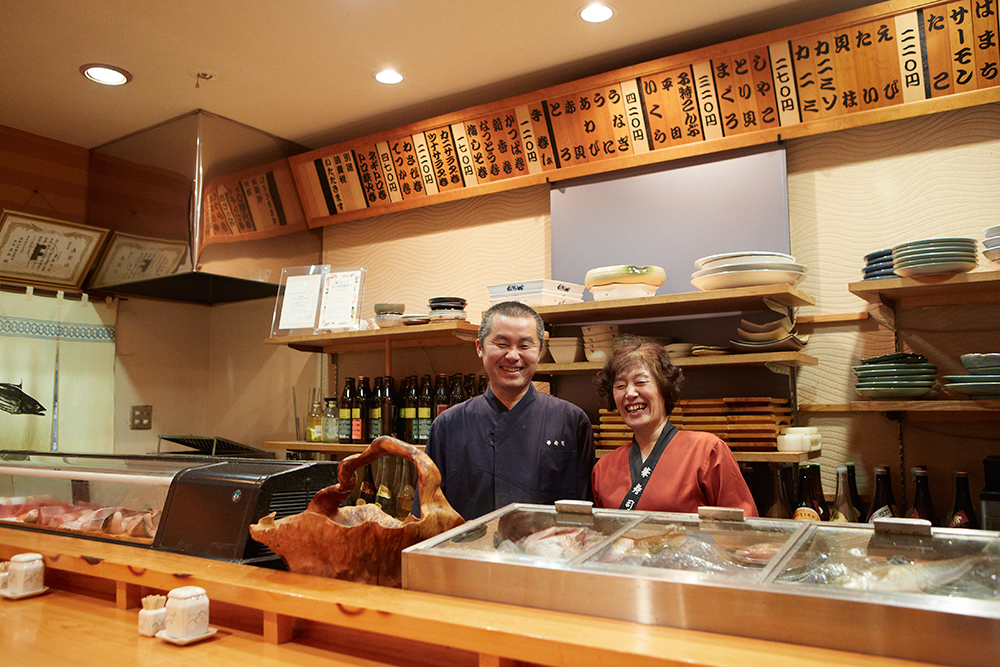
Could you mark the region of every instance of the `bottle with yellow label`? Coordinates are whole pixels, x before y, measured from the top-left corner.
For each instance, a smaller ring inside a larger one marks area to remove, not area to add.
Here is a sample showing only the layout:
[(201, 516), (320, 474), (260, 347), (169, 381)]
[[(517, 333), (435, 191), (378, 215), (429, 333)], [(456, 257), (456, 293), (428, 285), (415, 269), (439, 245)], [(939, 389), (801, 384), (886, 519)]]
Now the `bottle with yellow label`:
[(797, 500), (795, 509), (793, 515), (793, 519), (800, 520), (821, 521), (819, 504), (815, 498), (813, 480), (810, 466), (802, 465), (799, 470), (799, 476)]

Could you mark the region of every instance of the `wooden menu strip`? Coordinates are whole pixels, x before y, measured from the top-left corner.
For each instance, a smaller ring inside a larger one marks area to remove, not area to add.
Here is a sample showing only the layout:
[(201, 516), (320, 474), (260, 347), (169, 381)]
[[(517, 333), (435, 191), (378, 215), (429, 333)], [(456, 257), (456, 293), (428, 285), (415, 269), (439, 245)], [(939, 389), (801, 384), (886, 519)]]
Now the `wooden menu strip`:
[[(547, 181), (558, 181), (600, 173), (1000, 100), (996, 13), (994, 4), (962, 8), (938, 1), (898, 0), (637, 65), (442, 116), (293, 157), (290, 162), (310, 226), (318, 226)], [(346, 159), (358, 168), (341, 182), (324, 173), (323, 163), (332, 156)], [(330, 188), (363, 189), (365, 196), (345, 205), (331, 206)]]

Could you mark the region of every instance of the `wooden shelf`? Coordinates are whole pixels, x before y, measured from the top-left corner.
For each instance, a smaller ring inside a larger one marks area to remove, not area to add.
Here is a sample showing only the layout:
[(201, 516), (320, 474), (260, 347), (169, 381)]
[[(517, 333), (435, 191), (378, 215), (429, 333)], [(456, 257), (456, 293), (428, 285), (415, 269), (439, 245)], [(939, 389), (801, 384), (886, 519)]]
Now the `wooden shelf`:
[(394, 348), (458, 345), (475, 341), (478, 333), (478, 325), (464, 321), (448, 321), (420, 325), (404, 326), (373, 330), (341, 332), (310, 336), (295, 336), (268, 338), (265, 342), (269, 344), (286, 345), (294, 349), (309, 352), (333, 353), (387, 350)]
[[(682, 368), (701, 367), (732, 367), (773, 365), (785, 367), (798, 367), (818, 364), (818, 360), (814, 357), (798, 352), (771, 352), (705, 356), (680, 357), (672, 360), (675, 365)], [(538, 364), (537, 373), (547, 375), (571, 375), (592, 374), (604, 367), (603, 362), (576, 362), (568, 364), (542, 363)]]
[[(370, 446), (366, 444), (351, 444), (298, 441), (267, 441), (260, 444), (264, 450), (283, 450), (332, 454), (352, 454), (364, 452)], [(424, 449), (424, 445), (413, 445), (420, 450)]]
[(784, 284), (662, 295), (641, 298), (564, 304), (556, 306), (540, 306), (535, 309), (547, 324), (575, 324), (642, 319), (660, 319), (668, 317), (767, 309), (763, 299), (768, 298), (790, 307), (815, 305), (815, 300), (793, 286)]
[(889, 413), (894, 412), (905, 412), (924, 420), (935, 419), (939, 420), (960, 419), (964, 421), (973, 420), (1000, 420), (1000, 399), (992, 400), (935, 400), (879, 400), (855, 401), (845, 404), (802, 404), (798, 406), (799, 411), (812, 413), (875, 412)]
[(897, 278), (850, 283), (848, 287), (852, 293), (872, 303), (908, 307), (994, 301), (1000, 300), (1000, 271), (977, 271), (969, 273), (926, 276), (919, 279)]

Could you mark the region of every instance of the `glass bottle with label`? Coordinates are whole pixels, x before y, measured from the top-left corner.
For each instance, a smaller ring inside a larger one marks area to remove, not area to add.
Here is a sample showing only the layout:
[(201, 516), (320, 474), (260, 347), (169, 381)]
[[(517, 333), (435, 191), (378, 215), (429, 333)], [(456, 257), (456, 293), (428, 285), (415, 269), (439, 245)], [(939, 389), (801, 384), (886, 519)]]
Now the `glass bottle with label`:
[(431, 380), (431, 375), (422, 375), (418, 397), (417, 424), (417, 444), (426, 444), (428, 437), (432, 420), (434, 403)]
[(820, 464), (816, 463), (810, 465), (810, 472), (813, 485), (813, 494), (819, 508), (820, 518), (821, 521), (831, 521), (831, 511), (828, 504), (822, 487), (821, 472)]
[(374, 503), (376, 499), (376, 491), (372, 469), (372, 465), (366, 465), (361, 473), (362, 477), (359, 497), (357, 503), (359, 505), (370, 503)]
[(357, 381), (357, 389), (351, 412), (352, 441), (356, 444), (366, 444), (370, 442), (370, 408), (371, 390), (367, 376), (358, 376)]
[(438, 374), (436, 379), (434, 395), (434, 412), (433, 417), (435, 418), (447, 409), (450, 404), (448, 393), (448, 379), (446, 374)]
[(833, 508), (831, 508), (831, 521), (842, 522), (859, 522), (859, 515), (851, 499), (850, 488), (847, 466), (838, 466), (836, 470), (837, 474), (837, 479), (836, 494)]
[(387, 375), (383, 377), (383, 392), (381, 402), (381, 434), (396, 437), (398, 436), (396, 413), (396, 402), (397, 398), (393, 378)]
[(878, 466), (874, 470), (875, 478), (873, 499), (866, 523), (872, 523), (876, 518), (893, 517), (899, 516), (899, 512), (895, 504), (888, 467)]
[(352, 437), (351, 418), (352, 408), (355, 392), (355, 382), (353, 377), (349, 377), (345, 379), (344, 387), (338, 407), (339, 422), (338, 425), (338, 438), (340, 443), (349, 444), (353, 442)]
[(814, 494), (814, 488), (810, 466), (804, 465), (799, 466), (798, 487), (796, 506), (793, 515), (793, 519), (800, 520), (820, 521), (821, 519), (819, 506)]
[(452, 375), (450, 385), (450, 405), (454, 406), (462, 402), (468, 398), (465, 394), (463, 386), (464, 379), (462, 373), (457, 373)]
[(480, 374), (478, 377), (477, 391), (477, 395), (484, 394), (489, 384), (488, 376), (484, 374)]
[(417, 438), (419, 434), (419, 428), (417, 423), (418, 397), (417, 379), (414, 375), (407, 378), (407, 392), (404, 398), (404, 406), (402, 411), (403, 423), (402, 440), (411, 444), (417, 444)]
[(958, 528), (979, 529), (980, 525), (972, 502), (969, 488), (968, 473), (964, 471), (955, 472), (954, 499), (947, 523), (948, 527)]
[(336, 443), (339, 441), (339, 418), (337, 402), (335, 397), (329, 397), (325, 399), (326, 401), (326, 409), (323, 415), (322, 427), (323, 435), (323, 442)]
[(397, 494), (396, 517), (403, 521), (411, 512), (417, 481), (417, 476), (416, 469), (413, 463), (406, 459), (400, 459), (400, 477), (399, 490)]
[(369, 416), (370, 425), (369, 430), (369, 436), (372, 441), (383, 435), (382, 428), (382, 420), (381, 413), (382, 409), (383, 387), (383, 379), (380, 375), (374, 378), (374, 384), (370, 401)]
[(321, 442), (323, 434), (323, 411), (320, 400), (316, 399), (313, 403), (310, 411), (307, 417), (306, 440), (310, 442)]
[(397, 469), (396, 462), (400, 460), (397, 456), (381, 456), (377, 462), (377, 471), (375, 476), (376, 494), (376, 502), (382, 510), (391, 516), (395, 516), (397, 511), (396, 505), (395, 484), (394, 476)]
[(791, 519), (793, 515), (790, 504), (783, 481), (782, 471), (783, 467), (781, 464), (771, 464), (772, 478), (772, 491), (770, 504), (765, 514), (766, 517), (774, 518)]
[(917, 469), (914, 472), (914, 485), (913, 500), (906, 514), (907, 517), (924, 519), (930, 521), (932, 526), (940, 526), (935, 509), (934, 509), (929, 488), (929, 481), (927, 469)]
[(856, 467), (854, 462), (846, 462), (845, 465), (847, 469), (848, 485), (851, 501), (858, 517), (857, 521), (859, 522), (867, 516), (867, 509), (862, 502), (857, 488), (856, 473)]

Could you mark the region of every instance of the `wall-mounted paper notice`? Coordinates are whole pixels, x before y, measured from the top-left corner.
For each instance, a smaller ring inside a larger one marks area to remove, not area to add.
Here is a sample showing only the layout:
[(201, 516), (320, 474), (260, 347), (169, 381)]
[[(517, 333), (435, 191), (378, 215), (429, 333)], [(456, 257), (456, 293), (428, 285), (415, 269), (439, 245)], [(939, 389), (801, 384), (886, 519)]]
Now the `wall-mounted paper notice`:
[(323, 296), (318, 329), (325, 330), (350, 328), (357, 329), (358, 325), (359, 310), (363, 271), (330, 272), (324, 277)]
[(288, 277), (285, 286), (285, 291), (279, 321), (279, 328), (283, 330), (292, 329), (314, 329), (316, 324), (316, 315), (322, 284), (323, 274), (311, 275), (292, 276)]

